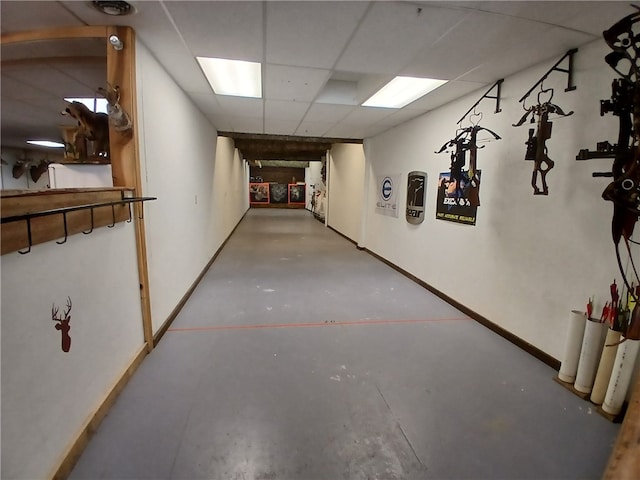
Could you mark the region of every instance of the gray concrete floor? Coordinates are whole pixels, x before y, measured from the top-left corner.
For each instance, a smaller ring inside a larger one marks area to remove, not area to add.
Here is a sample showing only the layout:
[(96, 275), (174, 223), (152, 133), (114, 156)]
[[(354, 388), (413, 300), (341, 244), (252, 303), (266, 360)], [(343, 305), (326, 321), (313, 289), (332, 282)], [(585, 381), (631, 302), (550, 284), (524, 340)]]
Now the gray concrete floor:
[(72, 479), (159, 479), (300, 480), (323, 479), (600, 479), (619, 428), (596, 413), (595, 408), (552, 381), (557, 372), (466, 316), (324, 226), (303, 210), (251, 209), (155, 350), (145, 359), (90, 442), (71, 475)]

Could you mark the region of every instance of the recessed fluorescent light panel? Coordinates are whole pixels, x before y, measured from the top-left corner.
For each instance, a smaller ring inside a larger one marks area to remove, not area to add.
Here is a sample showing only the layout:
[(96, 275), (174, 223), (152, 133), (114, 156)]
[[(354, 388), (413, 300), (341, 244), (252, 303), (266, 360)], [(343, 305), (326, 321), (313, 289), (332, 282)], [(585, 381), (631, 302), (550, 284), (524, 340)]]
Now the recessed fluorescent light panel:
[(28, 140), (27, 143), (30, 144), (44, 147), (55, 148), (64, 148), (64, 144), (57, 142), (50, 141), (46, 140)]
[(208, 81), (216, 94), (223, 95), (257, 98), (262, 98), (261, 73), (261, 64), (254, 62), (232, 60), (215, 58), (201, 57), (196, 57)]
[(447, 80), (398, 76), (391, 81), (361, 105), (371, 107), (394, 108), (401, 108), (423, 96), (444, 84), (447, 83)]

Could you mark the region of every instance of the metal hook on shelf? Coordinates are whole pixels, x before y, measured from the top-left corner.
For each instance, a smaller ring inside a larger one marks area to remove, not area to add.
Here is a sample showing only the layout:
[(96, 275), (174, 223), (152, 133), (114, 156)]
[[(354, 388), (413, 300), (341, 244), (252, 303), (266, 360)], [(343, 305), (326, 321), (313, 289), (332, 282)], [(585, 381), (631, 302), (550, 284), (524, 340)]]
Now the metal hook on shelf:
[(31, 251), (32, 243), (32, 237), (31, 226), (30, 217), (26, 218), (27, 225), (28, 247), (29, 248), (25, 251), (18, 250), (18, 253), (23, 255), (28, 253)]
[(63, 215), (64, 234), (65, 234), (63, 241), (56, 241), (57, 244), (62, 244), (66, 243), (68, 237), (67, 218), (66, 213), (68, 212), (63, 212), (62, 211)]
[(91, 222), (91, 228), (87, 231), (82, 231), (83, 234), (91, 234), (94, 228), (94, 209), (92, 208), (90, 208)]
[(132, 222), (131, 202), (128, 202), (128, 213), (129, 217), (127, 221), (125, 222), (130, 223)]
[(111, 225), (107, 225), (107, 228), (112, 228), (114, 227), (116, 222), (115, 217), (115, 208), (114, 204), (111, 205), (112, 213), (112, 223)]

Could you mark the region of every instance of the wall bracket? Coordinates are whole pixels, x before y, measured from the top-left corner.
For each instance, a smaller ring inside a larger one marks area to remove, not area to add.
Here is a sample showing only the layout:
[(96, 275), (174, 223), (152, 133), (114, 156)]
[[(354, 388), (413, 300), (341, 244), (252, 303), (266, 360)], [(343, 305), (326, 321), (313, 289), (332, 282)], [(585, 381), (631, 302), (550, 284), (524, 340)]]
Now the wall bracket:
[[(573, 83), (573, 59), (575, 54), (579, 50), (575, 48), (566, 52), (563, 57), (554, 64), (522, 97), (519, 101), (521, 103), (529, 96), (534, 89), (538, 86), (554, 71), (556, 71), (567, 74), (567, 87), (565, 88), (565, 92), (576, 90), (578, 88)], [(568, 68), (561, 68), (557, 66), (564, 61), (568, 56)]]
[[(502, 111), (500, 107), (501, 95), (501, 86), (505, 79), (498, 79), (480, 99), (473, 104), (457, 123), (460, 124), (466, 117), (483, 99), (487, 98), (496, 100), (496, 105), (494, 113), (499, 113)], [(489, 93), (495, 88), (496, 90), (496, 94), (490, 97)]]

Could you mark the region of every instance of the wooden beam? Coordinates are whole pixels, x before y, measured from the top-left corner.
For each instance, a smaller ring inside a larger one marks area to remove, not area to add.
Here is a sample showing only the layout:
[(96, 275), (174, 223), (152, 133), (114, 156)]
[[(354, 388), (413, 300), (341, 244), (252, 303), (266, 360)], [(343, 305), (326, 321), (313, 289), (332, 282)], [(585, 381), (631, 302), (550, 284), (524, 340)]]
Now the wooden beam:
[(640, 376), (636, 382), (626, 413), (612, 452), (603, 476), (603, 480), (634, 480), (640, 477)]
[[(119, 51), (109, 46), (107, 50), (107, 82), (113, 87), (120, 87), (120, 106), (134, 120), (133, 109), (135, 105), (135, 55), (134, 51), (135, 45), (135, 38), (132, 29), (127, 27), (110, 27), (107, 34), (111, 35), (116, 34), (122, 41), (125, 47)], [(121, 186), (136, 189), (138, 182), (136, 176), (136, 168), (137, 160), (136, 143), (133, 138), (134, 131), (119, 132), (110, 125), (109, 130), (109, 144), (114, 186)], [(141, 192), (135, 191), (133, 196), (139, 196)]]
[(79, 26), (77, 27), (61, 27), (15, 32), (3, 33), (0, 37), (0, 44), (5, 45), (22, 42), (62, 39), (77, 38), (106, 38), (107, 30), (107, 26)]
[(219, 131), (218, 135), (232, 138), (235, 140), (267, 140), (285, 142), (325, 143), (333, 144), (334, 143), (348, 143), (363, 144), (363, 139), (344, 138), (320, 137), (299, 136), (281, 135), (257, 134), (253, 134)]
[(247, 151), (239, 149), (242, 154), (242, 157), (248, 160), (261, 160), (306, 161), (320, 161), (325, 154), (326, 153), (310, 152), (274, 153), (257, 151), (251, 150)]
[(321, 153), (323, 154), (332, 147), (330, 143), (307, 143), (303, 142), (273, 141), (236, 140), (235, 141), (235, 147), (244, 152), (254, 151), (266, 153), (277, 153), (282, 154), (289, 153), (306, 152)]
[[(114, 185), (124, 185), (132, 188), (134, 196), (143, 196), (142, 179), (139, 157), (139, 133), (137, 127), (136, 93), (135, 64), (135, 33), (131, 27), (113, 27), (108, 28), (108, 35), (117, 35), (123, 43), (123, 49), (118, 51), (112, 48), (108, 48), (107, 59), (107, 75), (109, 83), (114, 87), (118, 86), (120, 90), (120, 104), (124, 111), (128, 113), (132, 120), (133, 126), (132, 130), (122, 133), (110, 127), (110, 145)], [(144, 335), (148, 351), (152, 351), (154, 344), (151, 310), (145, 223), (143, 219), (143, 203), (135, 203), (134, 208), (134, 214), (136, 237), (136, 247), (137, 253), (143, 328)]]
[(30, 65), (40, 66), (44, 64), (49, 65), (57, 64), (92, 65), (103, 65), (105, 60), (105, 56), (59, 56), (57, 57), (40, 57), (17, 59), (4, 60), (0, 61), (0, 66), (4, 68), (6, 67)]

